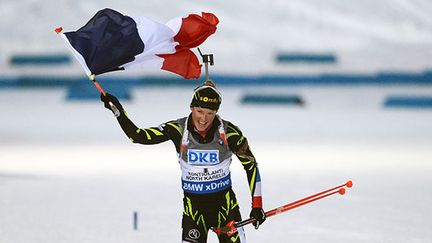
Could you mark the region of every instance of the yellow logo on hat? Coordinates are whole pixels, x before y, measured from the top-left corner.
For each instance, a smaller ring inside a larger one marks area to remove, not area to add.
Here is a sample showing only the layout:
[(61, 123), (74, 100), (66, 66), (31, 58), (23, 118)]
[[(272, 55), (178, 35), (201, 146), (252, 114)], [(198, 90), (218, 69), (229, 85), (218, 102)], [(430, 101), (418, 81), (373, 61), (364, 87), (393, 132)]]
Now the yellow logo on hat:
[(207, 104), (207, 102), (214, 103), (218, 103), (218, 99), (216, 98), (203, 97), (199, 97), (200, 101), (206, 102)]

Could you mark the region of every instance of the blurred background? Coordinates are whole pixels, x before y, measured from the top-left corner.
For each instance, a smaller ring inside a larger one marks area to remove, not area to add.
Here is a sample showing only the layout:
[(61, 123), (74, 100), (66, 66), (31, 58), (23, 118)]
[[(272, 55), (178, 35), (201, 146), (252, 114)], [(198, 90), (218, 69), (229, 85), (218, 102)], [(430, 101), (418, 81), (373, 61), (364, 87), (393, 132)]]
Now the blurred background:
[[(112, 114), (104, 108), (95, 89), (54, 29), (60, 26), (66, 31), (76, 30), (85, 24), (98, 10), (108, 7), (130, 16), (145, 16), (161, 23), (191, 13), (212, 12), (220, 19), (218, 30), (200, 48), (204, 53), (213, 54), (215, 65), (210, 67), (210, 75), (224, 95), (219, 115), (242, 128), (259, 163), (263, 184), (264, 207), (268, 210), (353, 179), (354, 187), (343, 196), (337, 195), (270, 219), (257, 231), (246, 225), (247, 242), (432, 242), (431, 224), (432, 208), (431, 180), (432, 164), (432, 2), (425, 0), (389, 0), (348, 2), (340, 0), (247, 1), (243, 0), (224, 1), (158, 0), (118, 2), (109, 0), (99, 1), (68, 0), (46, 1), (24, 0), (0, 0), (0, 7), (0, 133), (0, 242), (179, 242), (181, 237), (182, 192), (180, 185), (180, 172), (172, 142), (151, 146), (133, 145), (121, 130)], [(131, 119), (139, 126), (145, 128), (188, 115), (192, 89), (204, 81), (204, 73), (200, 80), (183, 80), (174, 74), (154, 68), (103, 74), (97, 79), (105, 90), (120, 98)], [(234, 158), (232, 168), (234, 186), (245, 218), (249, 215), (250, 198), (245, 173), (238, 160)], [(134, 211), (138, 216), (137, 229), (133, 223)], [(216, 237), (211, 234), (208, 242), (217, 242)]]

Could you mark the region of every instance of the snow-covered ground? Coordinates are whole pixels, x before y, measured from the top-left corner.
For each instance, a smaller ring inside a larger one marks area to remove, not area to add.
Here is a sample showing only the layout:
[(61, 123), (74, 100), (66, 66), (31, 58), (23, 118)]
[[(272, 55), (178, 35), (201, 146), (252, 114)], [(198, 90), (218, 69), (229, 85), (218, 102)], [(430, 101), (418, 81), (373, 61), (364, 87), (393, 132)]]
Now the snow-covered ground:
[[(224, 99), (220, 115), (240, 126), (248, 138), (260, 165), (263, 182), (264, 205), (267, 210), (351, 180), (355, 185), (343, 196), (337, 195), (270, 219), (257, 231), (247, 226), (248, 242), (431, 242), (432, 238), (430, 219), (432, 215), (431, 177), (432, 113), (427, 110), (384, 109), (381, 102), (386, 95), (401, 92), (423, 93), (432, 92), (430, 87), (373, 87), (360, 88), (338, 87), (250, 87), (243, 89), (232, 87), (221, 87)], [(110, 112), (104, 109), (101, 102), (73, 102), (64, 100), (65, 91), (61, 89), (0, 90), (0, 102), (3, 108), (0, 125), (0, 243), (31, 242), (180, 242), (181, 199), (180, 172), (172, 143), (150, 146), (133, 145), (124, 135)], [(132, 101), (123, 103), (132, 119), (143, 128), (188, 114), (189, 88), (143, 88), (134, 90)], [(242, 93), (270, 92), (299, 93), (308, 101), (306, 107), (276, 107), (241, 105), (239, 101)], [(245, 218), (249, 212), (250, 199), (244, 170), (236, 158), (232, 166), (234, 186)], [(132, 216), (135, 210), (139, 213), (138, 231), (133, 230)], [(215, 236), (211, 235), (209, 242), (216, 242)]]

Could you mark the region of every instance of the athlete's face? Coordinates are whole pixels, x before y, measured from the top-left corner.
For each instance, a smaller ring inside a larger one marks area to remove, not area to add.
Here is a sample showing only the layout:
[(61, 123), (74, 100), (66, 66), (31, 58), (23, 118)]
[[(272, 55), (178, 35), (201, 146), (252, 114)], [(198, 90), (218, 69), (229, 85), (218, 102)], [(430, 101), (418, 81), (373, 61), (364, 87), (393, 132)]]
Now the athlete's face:
[(192, 120), (194, 125), (197, 130), (201, 132), (206, 130), (212, 123), (216, 115), (217, 111), (206, 108), (196, 107), (191, 107), (192, 115)]

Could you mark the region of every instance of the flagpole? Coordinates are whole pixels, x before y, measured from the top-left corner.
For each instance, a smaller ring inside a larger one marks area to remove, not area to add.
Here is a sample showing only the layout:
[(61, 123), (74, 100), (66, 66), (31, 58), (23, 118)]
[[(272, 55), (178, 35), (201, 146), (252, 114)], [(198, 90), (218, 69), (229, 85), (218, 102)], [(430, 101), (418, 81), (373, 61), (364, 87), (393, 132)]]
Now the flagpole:
[[(93, 74), (89, 76), (89, 78), (93, 83), (95, 86), (100, 92), (103, 96), (106, 96), (106, 93), (102, 88), (95, 78), (95, 74), (94, 76)], [(109, 103), (111, 110), (113, 113), (115, 117), (116, 117), (120, 116), (120, 112), (118, 108), (110, 101), (107, 103)]]

